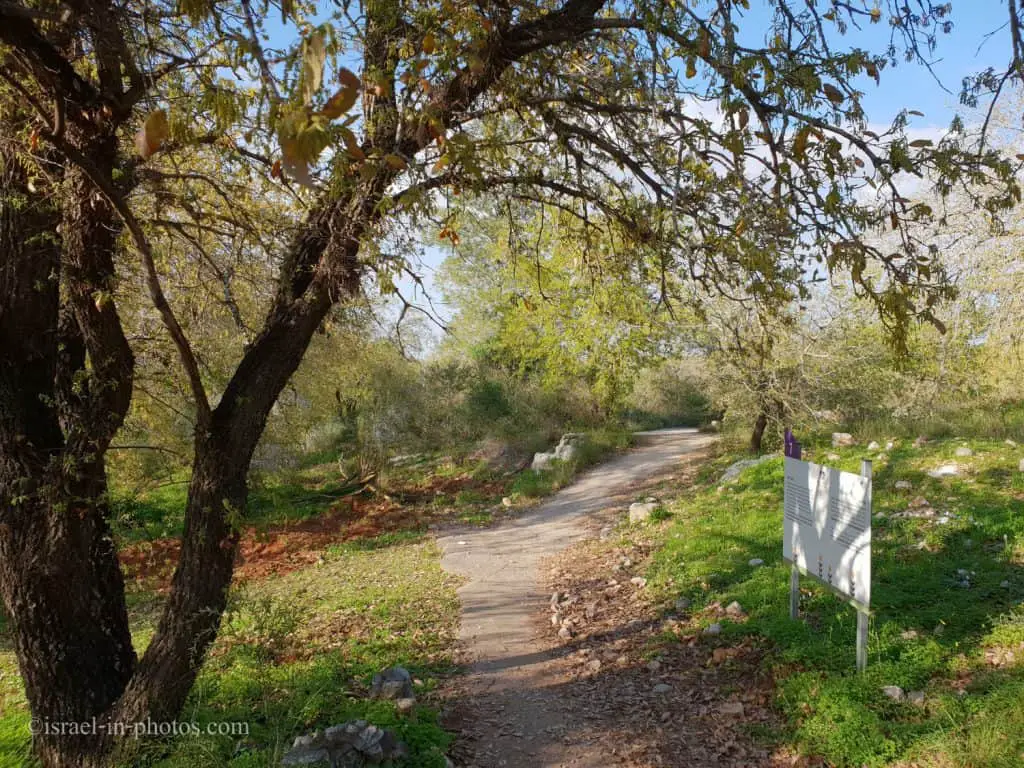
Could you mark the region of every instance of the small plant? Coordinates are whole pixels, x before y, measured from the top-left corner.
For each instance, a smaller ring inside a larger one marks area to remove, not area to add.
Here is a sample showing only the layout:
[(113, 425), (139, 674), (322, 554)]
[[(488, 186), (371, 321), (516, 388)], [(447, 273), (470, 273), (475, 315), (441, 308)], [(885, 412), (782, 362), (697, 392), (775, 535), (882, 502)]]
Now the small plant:
[(264, 595), (251, 597), (244, 593), (230, 598), (221, 639), (230, 647), (246, 646), (249, 650), (256, 651), (258, 656), (270, 659), (277, 659), (287, 647), (292, 636), (302, 621), (301, 609), (296, 605)]
[(659, 506), (650, 514), (649, 520), (656, 522), (664, 521), (672, 517), (672, 512), (665, 507)]

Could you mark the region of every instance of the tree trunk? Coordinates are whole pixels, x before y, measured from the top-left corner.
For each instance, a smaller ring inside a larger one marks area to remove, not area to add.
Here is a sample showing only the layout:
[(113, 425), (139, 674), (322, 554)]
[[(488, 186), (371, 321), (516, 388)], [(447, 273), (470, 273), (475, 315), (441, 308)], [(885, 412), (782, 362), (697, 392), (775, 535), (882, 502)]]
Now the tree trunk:
[[(310, 341), (334, 302), (341, 297), (299, 281), (290, 286), (297, 296), (285, 285), (262, 333), (253, 341), (214, 412), (207, 433), (197, 435), (181, 556), (173, 580), (169, 599), (153, 639), (112, 716), (115, 721), (136, 722), (149, 717), (156, 721), (173, 719), (183, 707), (208, 650), (216, 638), (232, 577), (235, 555), (247, 501), (247, 478), (251, 459), (274, 403), (301, 362)], [(318, 258), (328, 240), (318, 227), (325, 214), (314, 213), (289, 258), (301, 262)], [(356, 259), (358, 243), (352, 240), (338, 266), (346, 275), (337, 282), (349, 297), (359, 290), (360, 267)]]
[[(27, 195), (24, 171), (13, 156), (2, 157), (3, 176), (0, 194), (0, 347), (5, 351), (0, 362), (0, 595), (11, 621), (15, 648), (28, 700), (39, 731), (35, 739), (36, 752), (47, 766), (86, 766), (105, 751), (104, 738), (55, 735), (60, 723), (87, 723), (102, 716), (118, 698), (136, 665), (130, 638), (122, 577), (107, 522), (105, 467), (101, 456), (128, 406), (131, 379), (99, 378), (116, 368), (123, 373), (124, 360), (104, 352), (104, 338), (85, 338), (69, 310), (62, 311), (59, 284), (65, 266), (90, 270), (91, 260), (116, 238), (116, 229), (89, 204), (71, 218), (84, 227), (70, 253), (80, 262), (62, 264), (61, 245), (55, 234), (61, 216), (38, 195)], [(83, 277), (76, 287), (80, 298), (91, 292)], [(89, 379), (84, 379), (86, 348), (91, 350)], [(91, 312), (102, 313), (90, 300)]]
[(750, 445), (750, 450), (754, 453), (759, 453), (761, 452), (764, 433), (768, 424), (768, 416), (763, 410), (758, 416), (751, 436)]

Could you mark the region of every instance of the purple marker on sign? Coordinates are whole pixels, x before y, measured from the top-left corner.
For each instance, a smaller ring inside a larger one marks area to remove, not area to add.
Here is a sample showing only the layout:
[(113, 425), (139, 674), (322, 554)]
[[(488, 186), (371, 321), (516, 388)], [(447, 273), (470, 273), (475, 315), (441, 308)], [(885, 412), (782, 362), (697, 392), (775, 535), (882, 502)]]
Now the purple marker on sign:
[(785, 429), (784, 444), (784, 456), (800, 460), (802, 453), (802, 446), (795, 438), (790, 428)]

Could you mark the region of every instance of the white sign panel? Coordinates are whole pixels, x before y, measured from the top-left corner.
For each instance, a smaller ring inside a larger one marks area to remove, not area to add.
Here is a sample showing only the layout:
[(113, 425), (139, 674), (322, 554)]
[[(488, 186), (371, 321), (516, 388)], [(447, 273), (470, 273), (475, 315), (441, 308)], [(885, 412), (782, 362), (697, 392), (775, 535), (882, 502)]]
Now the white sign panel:
[(866, 610), (870, 605), (871, 569), (871, 478), (787, 457), (785, 463), (784, 508), (784, 558), (795, 564), (808, 575), (818, 579)]

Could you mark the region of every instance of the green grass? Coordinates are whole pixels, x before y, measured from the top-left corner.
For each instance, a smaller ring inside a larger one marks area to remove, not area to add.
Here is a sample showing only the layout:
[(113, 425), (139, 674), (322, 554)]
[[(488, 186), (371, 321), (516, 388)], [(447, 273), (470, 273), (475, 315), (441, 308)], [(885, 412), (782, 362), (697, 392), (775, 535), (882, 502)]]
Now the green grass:
[[(345, 494), (346, 489), (341, 483), (322, 479), (312, 470), (303, 475), (276, 478), (250, 490), (245, 523), (256, 526), (299, 521), (324, 513)], [(113, 494), (113, 528), (119, 541), (132, 542), (178, 536), (182, 534), (188, 489), (188, 479), (181, 479), (133, 496)]]
[[(772, 460), (747, 470), (735, 484), (718, 491), (717, 477), (734, 456), (721, 458), (705, 470), (695, 489), (668, 506), (674, 516), (650, 569), (651, 586), (667, 601), (687, 595), (697, 611), (712, 601), (739, 601), (750, 617), (742, 623), (723, 622), (722, 642), (730, 643), (749, 635), (762, 639), (778, 682), (778, 704), (788, 721), (788, 731), (775, 737), (839, 766), (876, 766), (917, 758), (923, 765), (1004, 766), (1024, 764), (1024, 716), (1015, 704), (1024, 690), (1024, 475), (1016, 469), (1024, 451), (997, 440), (947, 440), (912, 449), (909, 439), (901, 441), (884, 460), (874, 453), (874, 510), (889, 517), (874, 520), (872, 618), (867, 674), (855, 674), (855, 612), (825, 589), (803, 578), (802, 620), (794, 623), (788, 616), (788, 567), (782, 561), (782, 459)], [(921, 494), (939, 511), (951, 515), (948, 524), (890, 517)], [(822, 447), (809, 458), (856, 472), (865, 449), (831, 449)], [(956, 447), (969, 444), (976, 455), (955, 460), (968, 469), (961, 477), (939, 480), (928, 477), (927, 470), (954, 458)], [(926, 708), (893, 702), (880, 691), (885, 684), (926, 692)], [(1001, 650), (1013, 649), (1016, 662), (996, 668), (985, 656)], [(973, 572), (970, 589), (958, 586), (958, 568)], [(896, 491), (896, 480), (911, 480), (912, 491)], [(765, 567), (749, 567), (752, 557), (764, 559)]]
[[(458, 605), (453, 577), (441, 571), (437, 546), (414, 533), (395, 533), (336, 546), (324, 553), (323, 564), (235, 589), (220, 635), (179, 720), (197, 723), (204, 731), (208, 723), (229, 722), (247, 723), (250, 735), (242, 742), (239, 736), (178, 738), (167, 748), (141, 755), (137, 765), (164, 768), (198, 768), (218, 766), (249, 768), (276, 766), (297, 735), (361, 717), (383, 727), (394, 728), (411, 749), (410, 765), (441, 768), (450, 737), (439, 725), (437, 712), (424, 702), (440, 676), (452, 670), (451, 650), (457, 625)], [(0, 767), (23, 766), (28, 758), (28, 715), (11, 653), (0, 636)], [(417, 694), (421, 702), (410, 715), (400, 715), (392, 703), (365, 698), (371, 675), (393, 664), (407, 667), (418, 681)], [(145, 648), (159, 613), (159, 603), (151, 596), (133, 594), (130, 608), (137, 648)]]

